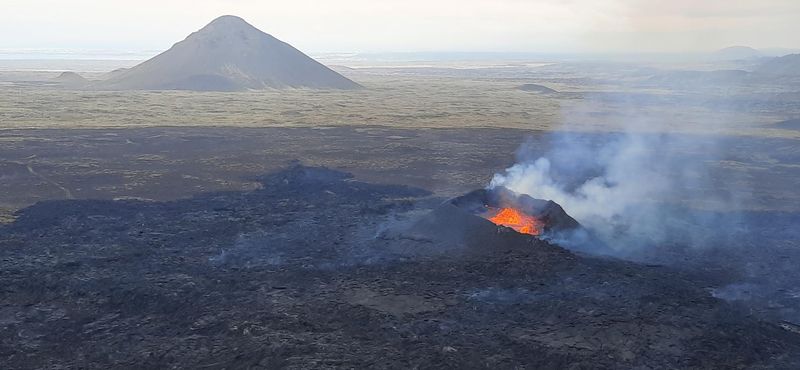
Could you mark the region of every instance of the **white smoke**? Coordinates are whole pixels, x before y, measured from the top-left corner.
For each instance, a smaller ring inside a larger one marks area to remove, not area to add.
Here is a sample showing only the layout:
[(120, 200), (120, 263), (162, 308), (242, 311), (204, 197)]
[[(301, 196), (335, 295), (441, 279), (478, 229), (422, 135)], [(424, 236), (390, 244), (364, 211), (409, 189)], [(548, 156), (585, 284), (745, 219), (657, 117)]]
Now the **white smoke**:
[[(723, 215), (697, 210), (691, 206), (713, 202), (730, 204), (736, 200), (729, 197), (730, 189), (716, 189), (713, 193), (707, 190), (719, 184), (710, 184), (709, 158), (714, 158), (718, 149), (717, 144), (713, 139), (676, 135), (666, 135), (628, 132), (614, 135), (595, 135), (592, 139), (576, 134), (563, 134), (546, 156), (530, 158), (528, 153), (536, 151), (535, 142), (527, 142), (518, 152), (519, 161), (503, 173), (495, 175), (489, 187), (501, 186), (536, 198), (552, 200), (561, 205), (565, 211), (595, 233), (613, 249), (623, 251), (660, 244), (668, 241), (704, 245), (716, 237), (722, 229), (720, 225), (728, 226), (732, 221), (731, 212)], [(701, 151), (704, 157), (687, 161), (687, 151)]]

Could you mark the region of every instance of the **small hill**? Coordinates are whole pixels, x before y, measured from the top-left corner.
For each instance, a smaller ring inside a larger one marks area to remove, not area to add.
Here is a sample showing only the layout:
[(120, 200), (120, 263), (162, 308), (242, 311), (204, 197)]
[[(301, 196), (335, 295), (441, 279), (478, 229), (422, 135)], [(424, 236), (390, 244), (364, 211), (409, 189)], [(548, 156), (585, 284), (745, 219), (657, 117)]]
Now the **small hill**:
[(76, 88), (84, 87), (92, 82), (74, 72), (64, 72), (57, 77), (50, 80), (52, 82), (57, 83), (65, 87)]
[(763, 53), (753, 48), (746, 46), (733, 46), (725, 48), (716, 51), (711, 55), (712, 59), (721, 61), (726, 60), (743, 60), (754, 59), (759, 58), (764, 56)]
[(525, 91), (543, 93), (548, 94), (553, 93), (557, 93), (557, 91), (555, 90), (542, 85), (534, 84), (523, 84), (525, 85), (518, 86), (516, 89)]
[(800, 54), (791, 54), (784, 56), (770, 59), (756, 68), (755, 73), (777, 77), (800, 77)]
[(95, 88), (121, 90), (144, 89), (160, 90), (165, 89), (217, 91), (235, 91), (251, 89), (284, 88), (355, 89), (361, 86), (314, 60), (293, 47), (257, 29), (240, 18), (233, 16), (222, 16), (164, 52), (99, 84)]

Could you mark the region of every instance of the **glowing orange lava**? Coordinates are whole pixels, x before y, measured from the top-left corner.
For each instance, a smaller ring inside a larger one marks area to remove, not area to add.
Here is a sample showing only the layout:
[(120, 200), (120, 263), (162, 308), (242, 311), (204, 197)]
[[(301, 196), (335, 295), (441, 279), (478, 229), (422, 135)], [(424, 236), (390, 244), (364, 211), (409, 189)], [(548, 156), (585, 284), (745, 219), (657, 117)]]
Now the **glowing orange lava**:
[(490, 207), (487, 205), (488, 212), (498, 212), (492, 217), (488, 218), (492, 223), (509, 227), (521, 233), (533, 235), (539, 235), (539, 231), (538, 227), (539, 222), (534, 218), (514, 208), (506, 208), (502, 209)]

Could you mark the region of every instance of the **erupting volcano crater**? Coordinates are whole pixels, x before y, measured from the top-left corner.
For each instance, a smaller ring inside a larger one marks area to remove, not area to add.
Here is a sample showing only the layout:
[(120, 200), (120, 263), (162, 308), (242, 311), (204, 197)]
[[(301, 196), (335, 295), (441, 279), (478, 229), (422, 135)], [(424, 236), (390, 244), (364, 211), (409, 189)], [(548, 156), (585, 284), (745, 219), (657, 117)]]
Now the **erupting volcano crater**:
[(541, 223), (536, 219), (515, 208), (494, 208), (487, 205), (487, 213), (495, 214), (487, 219), (498, 225), (510, 227), (519, 232), (524, 234), (539, 235), (540, 233)]
[(503, 187), (495, 187), (490, 189), (481, 189), (472, 191), (462, 196), (449, 199), (418, 220), (409, 228), (398, 233), (400, 237), (431, 240), (440, 245), (450, 245), (457, 244), (473, 249), (488, 250), (522, 248), (530, 248), (532, 244), (548, 244), (554, 242), (571, 250), (588, 252), (606, 248), (604, 244), (595, 237), (577, 221), (566, 213), (561, 206), (550, 200), (536, 199), (524, 194), (519, 194)]
[(487, 219), (497, 225), (509, 227), (520, 233), (541, 236), (545, 236), (560, 232), (582, 228), (580, 224), (566, 213), (561, 206), (550, 200), (536, 199), (524, 194), (519, 194), (503, 187), (493, 187), (495, 188), (476, 190), (448, 201), (451, 204), (465, 211)]

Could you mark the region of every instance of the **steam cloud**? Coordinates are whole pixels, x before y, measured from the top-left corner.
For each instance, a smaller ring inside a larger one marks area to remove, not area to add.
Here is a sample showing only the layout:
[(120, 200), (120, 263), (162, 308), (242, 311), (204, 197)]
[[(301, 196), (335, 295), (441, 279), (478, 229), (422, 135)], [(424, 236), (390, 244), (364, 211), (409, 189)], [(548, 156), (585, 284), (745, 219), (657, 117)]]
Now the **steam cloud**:
[[(637, 132), (633, 127), (620, 134), (586, 134), (564, 131), (549, 137), (549, 142), (543, 144), (531, 139), (517, 151), (518, 162), (503, 173), (495, 175), (489, 187), (501, 186), (542, 199), (548, 199), (557, 202), (572, 216), (595, 233), (614, 250), (621, 253), (665, 243), (680, 243), (684, 245), (701, 246), (724, 242), (745, 230), (735, 210), (739, 209), (743, 200), (751, 193), (744, 182), (734, 178), (719, 179), (715, 177), (716, 165), (726, 154), (724, 140), (720, 137), (704, 135), (672, 135)], [(545, 145), (552, 148), (541, 157), (542, 149)]]

